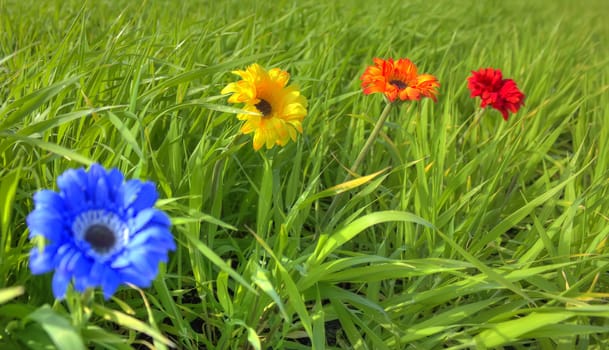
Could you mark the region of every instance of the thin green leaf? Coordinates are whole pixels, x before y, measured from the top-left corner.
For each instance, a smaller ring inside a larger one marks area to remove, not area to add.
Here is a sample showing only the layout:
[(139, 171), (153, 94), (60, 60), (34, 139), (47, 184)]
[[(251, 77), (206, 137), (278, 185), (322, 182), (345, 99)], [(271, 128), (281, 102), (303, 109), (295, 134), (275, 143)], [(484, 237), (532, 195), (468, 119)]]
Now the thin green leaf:
[(54, 312), (48, 305), (44, 305), (27, 316), (25, 320), (30, 320), (38, 323), (45, 331), (52, 340), (57, 349), (64, 350), (85, 350), (85, 346), (81, 337), (77, 330), (73, 328), (71, 324), (68, 320)]

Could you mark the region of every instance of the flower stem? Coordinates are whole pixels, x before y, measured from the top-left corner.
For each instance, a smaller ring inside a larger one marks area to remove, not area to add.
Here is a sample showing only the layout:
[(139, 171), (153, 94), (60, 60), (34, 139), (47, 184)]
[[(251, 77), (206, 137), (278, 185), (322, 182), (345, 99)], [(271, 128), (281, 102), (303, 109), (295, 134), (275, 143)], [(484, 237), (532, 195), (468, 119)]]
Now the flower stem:
[(393, 106), (393, 103), (388, 103), (385, 107), (380, 116), (373, 130), (369, 136), (366, 142), (362, 148), (358, 156), (353, 164), (350, 169), (350, 171), (345, 178), (343, 182), (349, 180), (352, 174), (356, 173), (359, 167), (366, 156), (369, 150), (378, 136)]
[(476, 127), (477, 127), (486, 109), (484, 108), (479, 108), (474, 114), (472, 124), (471, 122), (461, 137), (461, 152), (463, 155), (464, 151), (464, 148), (467, 141), (467, 139), (471, 131)]
[[(393, 107), (393, 103), (388, 102), (381, 114), (367, 140), (344, 179), (343, 182), (349, 181), (353, 174), (356, 174), (359, 167), (377, 138), (381, 130)], [(338, 205), (339, 205), (344, 193), (343, 192), (336, 195), (326, 213), (325, 220), (326, 224)]]

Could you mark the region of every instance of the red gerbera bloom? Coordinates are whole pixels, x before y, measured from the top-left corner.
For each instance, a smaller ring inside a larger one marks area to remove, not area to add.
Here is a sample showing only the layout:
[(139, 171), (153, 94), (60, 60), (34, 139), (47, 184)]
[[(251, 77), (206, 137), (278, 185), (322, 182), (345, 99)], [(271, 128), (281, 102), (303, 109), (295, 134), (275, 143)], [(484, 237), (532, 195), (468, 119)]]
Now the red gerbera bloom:
[(362, 81), (362, 86), (364, 94), (370, 94), (378, 92), (382, 93), (393, 103), (398, 97), (401, 101), (410, 100), (419, 100), (423, 97), (428, 97), (436, 101), (437, 89), (440, 86), (438, 80), (432, 75), (426, 74), (418, 75), (416, 67), (413, 62), (408, 59), (399, 59), (395, 62), (390, 58), (386, 60), (378, 58), (374, 58), (374, 66), (369, 66), (360, 78)]
[(471, 97), (481, 97), (481, 107), (491, 106), (502, 113), (504, 120), (508, 121), (508, 112), (516, 113), (523, 104), (525, 96), (518, 88), (515, 82), (511, 79), (503, 79), (501, 70), (490, 68), (483, 68), (477, 71), (472, 71), (472, 75), (468, 79), (468, 87), (471, 92)]

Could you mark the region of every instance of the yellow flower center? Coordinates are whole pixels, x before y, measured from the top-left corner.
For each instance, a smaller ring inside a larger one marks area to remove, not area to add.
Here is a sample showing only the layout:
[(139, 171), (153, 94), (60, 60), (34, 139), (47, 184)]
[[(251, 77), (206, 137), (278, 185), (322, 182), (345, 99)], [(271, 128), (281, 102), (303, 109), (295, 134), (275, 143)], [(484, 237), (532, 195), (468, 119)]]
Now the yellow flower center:
[(407, 87), (408, 85), (404, 82), (402, 80), (392, 79), (394, 80), (390, 80), (389, 83), (394, 86), (401, 90)]
[(256, 109), (261, 113), (262, 113), (263, 117), (269, 117), (272, 111), (272, 107), (271, 104), (267, 101), (261, 98), (259, 103), (255, 104)]

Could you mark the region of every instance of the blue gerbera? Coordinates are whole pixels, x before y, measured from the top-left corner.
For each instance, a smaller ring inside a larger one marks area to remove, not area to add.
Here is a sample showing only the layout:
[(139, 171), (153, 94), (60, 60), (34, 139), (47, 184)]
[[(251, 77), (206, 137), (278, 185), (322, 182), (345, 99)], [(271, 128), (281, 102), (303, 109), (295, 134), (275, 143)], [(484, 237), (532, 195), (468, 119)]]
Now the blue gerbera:
[(73, 282), (76, 291), (84, 292), (87, 288), (101, 286), (105, 299), (111, 297), (121, 284), (130, 283), (139, 287), (148, 287), (157, 274), (159, 262), (167, 262), (168, 251), (176, 248), (170, 229), (170, 218), (162, 211), (154, 208), (158, 195), (153, 183), (134, 179), (126, 181), (118, 169), (107, 170), (97, 164), (93, 164), (87, 173), (83, 168), (66, 170), (57, 180), (59, 191), (41, 190), (34, 195), (35, 209), (27, 216), (27, 224), (30, 230), (30, 239), (39, 235), (47, 239), (45, 249), (33, 248), (30, 255), (30, 268), (33, 274), (41, 274), (54, 270), (52, 289), (56, 298), (64, 299), (69, 282)]

